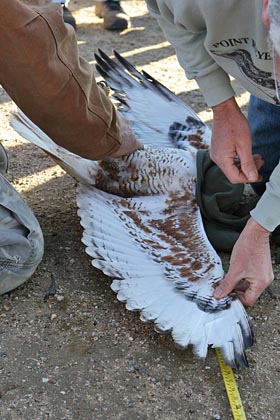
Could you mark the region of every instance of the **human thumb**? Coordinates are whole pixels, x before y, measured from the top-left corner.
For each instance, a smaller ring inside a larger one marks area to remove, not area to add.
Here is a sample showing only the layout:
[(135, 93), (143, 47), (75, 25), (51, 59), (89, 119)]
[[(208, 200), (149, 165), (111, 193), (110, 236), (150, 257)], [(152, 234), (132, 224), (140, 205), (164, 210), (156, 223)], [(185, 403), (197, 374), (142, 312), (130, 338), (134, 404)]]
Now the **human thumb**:
[(228, 274), (227, 274), (216, 289), (215, 290), (213, 294), (213, 297), (218, 300), (225, 297), (226, 296), (231, 293), (239, 281), (240, 280), (236, 280)]
[(252, 159), (245, 161), (245, 162), (241, 160), (241, 167), (242, 171), (250, 183), (251, 182), (257, 182), (259, 178), (259, 176), (257, 168), (255, 163), (253, 159)]

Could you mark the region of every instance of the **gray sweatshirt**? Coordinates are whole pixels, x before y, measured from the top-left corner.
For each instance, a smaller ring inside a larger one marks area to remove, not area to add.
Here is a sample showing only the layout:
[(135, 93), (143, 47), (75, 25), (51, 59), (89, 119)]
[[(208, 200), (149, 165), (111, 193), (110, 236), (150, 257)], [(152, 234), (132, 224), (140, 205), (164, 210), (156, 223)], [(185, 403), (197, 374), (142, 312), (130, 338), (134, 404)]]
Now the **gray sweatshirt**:
[[(277, 99), (275, 93), (275, 81), (273, 77), (273, 66), (267, 40), (267, 31), (262, 22), (261, 16), (263, 0), (146, 0), (150, 14), (157, 19), (167, 39), (175, 48), (179, 63), (183, 67), (188, 78), (196, 80), (209, 106), (217, 105), (235, 95), (230, 80), (229, 75), (240, 81), (243, 87), (255, 96), (277, 105)], [(257, 206), (251, 213), (255, 220), (269, 231), (273, 231), (280, 222), (280, 165), (278, 165), (272, 175), (266, 189)]]

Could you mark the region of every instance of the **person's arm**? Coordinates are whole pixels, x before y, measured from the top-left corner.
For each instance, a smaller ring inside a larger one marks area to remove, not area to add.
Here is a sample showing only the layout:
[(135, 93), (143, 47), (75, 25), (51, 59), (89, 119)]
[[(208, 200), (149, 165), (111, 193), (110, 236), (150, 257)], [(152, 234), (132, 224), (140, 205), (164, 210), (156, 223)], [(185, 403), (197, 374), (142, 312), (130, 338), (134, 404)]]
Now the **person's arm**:
[[(266, 190), (251, 213), (251, 217), (245, 227), (234, 247), (232, 252), (229, 270), (219, 286), (214, 293), (214, 297), (219, 299), (235, 290), (240, 293), (240, 298), (245, 306), (252, 306), (262, 292), (273, 281), (273, 273), (271, 259), (269, 238), (270, 234), (280, 223), (280, 162), (273, 172), (268, 183), (266, 185)], [(243, 283), (239, 284), (240, 280)]]
[(213, 295), (215, 299), (220, 299), (233, 291), (237, 292), (240, 299), (244, 306), (252, 306), (264, 290), (274, 279), (271, 260), (269, 236), (270, 232), (264, 228), (252, 218), (250, 218), (240, 236), (233, 249), (231, 256), (229, 269), (221, 283), (215, 290)]
[[(156, 18), (168, 41), (175, 47), (178, 60), (189, 79), (195, 79), (203, 93), (208, 104), (213, 109), (214, 121), (213, 132), (211, 144), (211, 157), (233, 183), (254, 182), (258, 180), (258, 174), (257, 169), (261, 166), (261, 162), (255, 164), (251, 149), (251, 135), (247, 121), (238, 107), (234, 98), (234, 94), (228, 74), (215, 62), (204, 46), (207, 24), (198, 2), (189, 3), (188, 13), (190, 17), (183, 16), (182, 23), (178, 23), (178, 17), (173, 16), (171, 10), (164, 7), (167, 2), (154, 0), (146, 0), (150, 14)], [(240, 160), (240, 169), (234, 163), (237, 156)]]
[(184, 14), (181, 20), (178, 16), (178, 2), (170, 2), (162, 0), (146, 0), (147, 5), (150, 15), (156, 19), (166, 38), (175, 49), (178, 60), (181, 66), (184, 70), (188, 79), (195, 79), (203, 93), (207, 103), (211, 107), (223, 102), (235, 95), (229, 76), (214, 60), (205, 48), (204, 44), (207, 34), (207, 23), (201, 10), (200, 2), (187, 0), (183, 9)]
[(19, 0), (1, 0), (0, 17), (0, 83), (22, 111), (54, 141), (61, 146), (85, 158), (97, 160), (112, 156), (118, 156), (132, 152), (142, 146), (124, 121), (120, 119), (116, 110), (111, 102), (97, 85), (91, 65), (79, 56), (75, 34), (72, 26), (64, 24), (61, 6), (53, 3), (43, 6), (30, 7), (24, 4)]
[(143, 144), (136, 138), (134, 133), (131, 128), (130, 123), (120, 112), (117, 113), (118, 123), (119, 121), (121, 140), (121, 144), (118, 150), (107, 157), (110, 157), (117, 158), (133, 152), (133, 151), (144, 148)]
[(273, 232), (280, 223), (280, 161), (273, 171), (269, 179), (269, 182), (266, 183), (266, 189), (264, 193), (259, 200), (255, 208), (251, 212), (251, 216), (262, 226), (268, 231)]
[[(213, 107), (213, 127), (210, 152), (211, 158), (221, 169), (232, 183), (243, 183), (261, 181), (257, 170), (262, 166), (263, 162), (259, 155), (252, 156), (251, 134), (247, 120), (239, 108), (234, 98), (231, 98), (226, 101), (218, 105)], [(239, 159), (238, 163), (235, 158)]]

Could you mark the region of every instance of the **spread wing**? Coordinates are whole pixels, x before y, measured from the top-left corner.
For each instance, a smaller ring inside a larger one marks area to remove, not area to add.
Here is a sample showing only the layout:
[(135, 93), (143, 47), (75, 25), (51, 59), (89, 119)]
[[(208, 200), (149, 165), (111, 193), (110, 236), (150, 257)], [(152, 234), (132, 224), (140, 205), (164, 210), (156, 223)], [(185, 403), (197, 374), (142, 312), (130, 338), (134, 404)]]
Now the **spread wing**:
[[(184, 146), (180, 146), (183, 150), (171, 148), (172, 143), (167, 147), (160, 148), (162, 132), (157, 131), (157, 141), (154, 133), (154, 145), (117, 159), (109, 159), (99, 162), (93, 162), (79, 157), (56, 145), (21, 112), (11, 121), (15, 129), (25, 138), (47, 151), (63, 168), (81, 183), (77, 199), (78, 211), (84, 231), (82, 240), (86, 246), (86, 250), (93, 260), (92, 264), (113, 279), (112, 288), (117, 294), (119, 300), (126, 303), (127, 309), (140, 311), (142, 320), (154, 322), (157, 330), (163, 332), (170, 331), (177, 345), (183, 348), (192, 345), (196, 355), (201, 358), (205, 358), (209, 346), (221, 348), (225, 360), (230, 366), (247, 365), (245, 349), (252, 345), (252, 334), (246, 312), (238, 299), (229, 296), (217, 302), (212, 296), (215, 285), (224, 276), (220, 259), (210, 244), (205, 234), (199, 210), (195, 201), (195, 180), (196, 174), (195, 149), (187, 136), (184, 140)], [(147, 91), (159, 88), (154, 81), (144, 87)], [(125, 99), (126, 87), (120, 81), (119, 88)], [(165, 98), (165, 88), (161, 87), (159, 96)], [(145, 135), (145, 124), (141, 121), (139, 125)], [(151, 119), (149, 125), (154, 126)]]
[(86, 246), (86, 251), (93, 259), (91, 264), (114, 279), (111, 286), (120, 301), (125, 302), (127, 309), (140, 311), (142, 321), (154, 322), (157, 332), (170, 332), (176, 344), (182, 349), (192, 345), (195, 356), (205, 359), (209, 346), (221, 348), (224, 358), (228, 364), (234, 367), (239, 364), (247, 366), (244, 350), (252, 344), (251, 332), (246, 313), (240, 301), (227, 298), (218, 304), (212, 297), (213, 286), (223, 275), (222, 264), (205, 236), (198, 209), (182, 195), (172, 198), (168, 195), (137, 197), (125, 199), (95, 189), (82, 186), (77, 201), (84, 233), (82, 241)]
[(113, 91), (113, 96), (117, 101), (119, 108), (126, 117), (131, 121), (134, 132), (142, 142), (146, 145), (154, 147), (171, 147), (192, 149), (206, 148), (210, 145), (211, 131), (207, 125), (202, 122), (194, 111), (185, 103), (164, 86), (144, 71), (140, 73), (126, 60), (115, 51), (114, 52), (117, 62), (112, 60), (103, 52), (99, 49), (99, 54), (94, 54), (97, 62), (96, 67), (98, 71)]

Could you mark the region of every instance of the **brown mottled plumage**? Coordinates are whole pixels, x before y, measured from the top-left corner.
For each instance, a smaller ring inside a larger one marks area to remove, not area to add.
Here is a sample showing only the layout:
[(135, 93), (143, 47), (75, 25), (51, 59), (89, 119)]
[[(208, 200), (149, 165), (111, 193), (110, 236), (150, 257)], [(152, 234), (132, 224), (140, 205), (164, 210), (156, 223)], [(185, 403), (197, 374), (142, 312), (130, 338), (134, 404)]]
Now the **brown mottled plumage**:
[(20, 134), (52, 155), (67, 172), (79, 181), (78, 212), (84, 231), (82, 240), (94, 266), (113, 278), (112, 287), (120, 301), (125, 302), (127, 309), (140, 311), (142, 321), (154, 321), (156, 330), (162, 332), (170, 331), (177, 345), (184, 349), (192, 344), (196, 356), (206, 358), (209, 346), (220, 348), (227, 363), (232, 366), (247, 365), (245, 349), (252, 344), (252, 336), (246, 312), (238, 299), (229, 296), (218, 301), (213, 298), (213, 290), (224, 274), (220, 258), (210, 244), (205, 234), (199, 209), (195, 200), (196, 165), (195, 160), (196, 148), (207, 148), (211, 134), (208, 127), (200, 121), (194, 112), (164, 87), (148, 75), (140, 73), (116, 53), (120, 65), (114, 62), (100, 51), (97, 68), (115, 92), (115, 98), (121, 97), (123, 110), (132, 122), (132, 127), (146, 147), (122, 158), (93, 162), (72, 154), (56, 145), (40, 130), (19, 111), (11, 123)]

